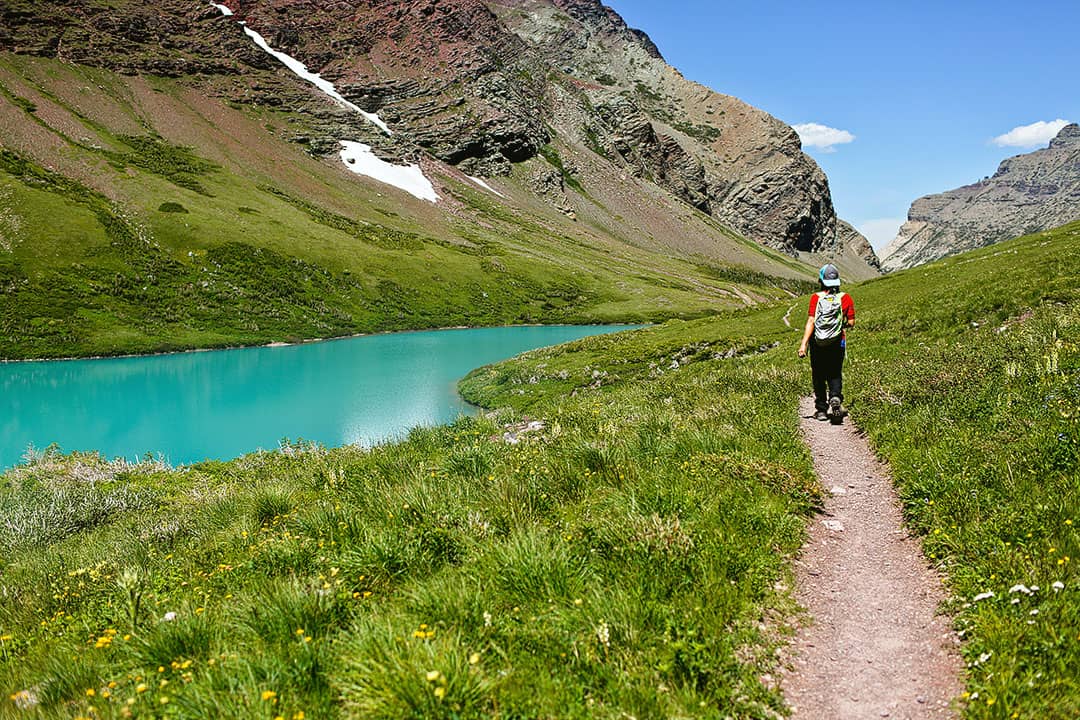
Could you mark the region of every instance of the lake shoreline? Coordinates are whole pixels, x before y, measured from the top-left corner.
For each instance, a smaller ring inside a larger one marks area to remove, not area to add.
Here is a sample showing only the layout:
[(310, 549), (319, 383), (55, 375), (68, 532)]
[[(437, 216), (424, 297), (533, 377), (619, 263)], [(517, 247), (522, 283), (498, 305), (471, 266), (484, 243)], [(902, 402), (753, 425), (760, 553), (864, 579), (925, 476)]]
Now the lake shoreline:
[(88, 360), (99, 360), (133, 358), (140, 358), (245, 349), (294, 347), (324, 342), (340, 341), (364, 337), (455, 330), (476, 330), (490, 328), (531, 327), (559, 327), (612, 326), (623, 325), (641, 327), (647, 327), (657, 323), (603, 322), (589, 323), (540, 323), (505, 325), (463, 325), (417, 329), (393, 330), (371, 332), (319, 338), (306, 338), (294, 342), (276, 341), (254, 344), (228, 345), (217, 347), (207, 347), (134, 353), (36, 358), (0, 359), (0, 365), (26, 363), (65, 362)]
[(241, 456), (259, 448), (274, 449), (282, 438), (301, 438), (329, 447), (358, 442), (381, 442), (413, 428), (453, 422), (460, 414), (471, 415), (481, 410), (461, 396), (457, 383), (472, 370), (532, 350), (641, 326), (619, 325), (518, 326), (373, 334), (346, 342), (309, 342), (281, 352), (263, 346), (246, 348), (248, 352), (209, 352), (132, 357), (114, 363), (43, 362), (0, 366), (0, 387), (5, 387), (5, 411), (0, 414), (0, 468), (17, 465), (27, 447), (47, 447), (55, 443), (66, 450), (98, 451), (105, 457), (135, 458), (149, 452), (175, 465)]

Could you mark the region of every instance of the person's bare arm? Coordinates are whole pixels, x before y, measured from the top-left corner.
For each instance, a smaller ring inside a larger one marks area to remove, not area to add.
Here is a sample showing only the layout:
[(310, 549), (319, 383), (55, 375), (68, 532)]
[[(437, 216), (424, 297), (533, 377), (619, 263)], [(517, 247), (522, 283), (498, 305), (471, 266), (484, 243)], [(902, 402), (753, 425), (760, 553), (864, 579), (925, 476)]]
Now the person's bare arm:
[(798, 352), (798, 356), (801, 358), (806, 356), (809, 341), (814, 332), (815, 320), (813, 316), (809, 316), (807, 321), (801, 343)]

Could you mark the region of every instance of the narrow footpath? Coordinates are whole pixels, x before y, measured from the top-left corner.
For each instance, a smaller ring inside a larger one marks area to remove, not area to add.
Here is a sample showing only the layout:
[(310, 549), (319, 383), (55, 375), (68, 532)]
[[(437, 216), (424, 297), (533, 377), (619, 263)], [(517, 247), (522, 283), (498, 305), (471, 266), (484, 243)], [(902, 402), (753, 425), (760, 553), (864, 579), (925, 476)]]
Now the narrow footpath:
[(789, 650), (790, 669), (781, 682), (795, 720), (842, 720), (886, 717), (897, 719), (955, 718), (954, 700), (962, 691), (962, 664), (949, 618), (936, 613), (944, 596), (940, 578), (925, 562), (918, 539), (907, 534), (888, 470), (875, 459), (867, 443), (848, 421), (838, 426), (812, 419), (813, 400), (805, 397), (801, 405), (802, 433), (813, 454), (815, 469), (828, 494), (822, 513), (813, 519), (808, 541), (796, 562), (796, 598), (809, 615)]

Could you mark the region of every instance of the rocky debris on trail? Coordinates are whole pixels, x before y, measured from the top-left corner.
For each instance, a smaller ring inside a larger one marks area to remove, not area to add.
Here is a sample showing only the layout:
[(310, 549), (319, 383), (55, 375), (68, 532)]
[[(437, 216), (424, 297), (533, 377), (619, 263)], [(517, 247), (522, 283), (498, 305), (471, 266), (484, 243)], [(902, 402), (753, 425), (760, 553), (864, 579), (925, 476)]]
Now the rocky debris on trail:
[(1080, 126), (1074, 123), (1064, 127), (1046, 148), (1009, 158), (1002, 162), (994, 175), (977, 183), (946, 192), (917, 199), (910, 208), (908, 218), (897, 235), (881, 252), (882, 267), (886, 270), (905, 269), (943, 257), (1016, 237), (1057, 227), (1080, 218)]
[(541, 432), (547, 427), (543, 421), (530, 420), (526, 419), (521, 422), (505, 425), (503, 434), (501, 436), (502, 441), (512, 445), (515, 445), (522, 441), (524, 435)]

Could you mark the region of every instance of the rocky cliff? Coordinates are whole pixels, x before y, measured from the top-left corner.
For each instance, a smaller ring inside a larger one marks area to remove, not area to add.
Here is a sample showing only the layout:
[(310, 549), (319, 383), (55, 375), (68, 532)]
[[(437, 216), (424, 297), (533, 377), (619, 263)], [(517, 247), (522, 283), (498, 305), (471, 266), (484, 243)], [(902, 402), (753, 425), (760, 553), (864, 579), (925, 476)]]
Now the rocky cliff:
[(882, 266), (886, 271), (907, 268), (942, 257), (1023, 235), (1059, 226), (1080, 218), (1080, 125), (1072, 124), (1062, 129), (1046, 148), (1010, 158), (1002, 162), (994, 175), (980, 182), (943, 193), (920, 198), (912, 204), (907, 221), (901, 228), (897, 237), (884, 248), (881, 255)]

